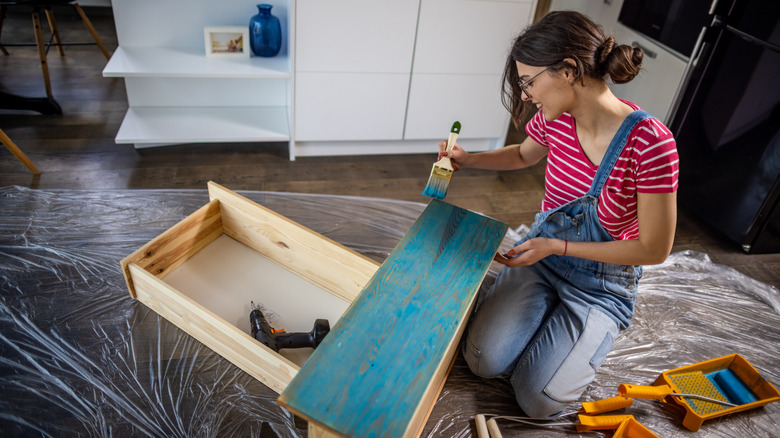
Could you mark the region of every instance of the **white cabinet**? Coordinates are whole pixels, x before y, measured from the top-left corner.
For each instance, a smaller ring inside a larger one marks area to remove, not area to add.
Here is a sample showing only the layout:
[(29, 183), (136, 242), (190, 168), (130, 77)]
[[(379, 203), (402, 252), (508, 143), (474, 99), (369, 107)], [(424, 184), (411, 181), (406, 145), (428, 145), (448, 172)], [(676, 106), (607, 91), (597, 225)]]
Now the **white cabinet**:
[(471, 150), (482, 150), (502, 146), (508, 125), (509, 115), (501, 103), (501, 78), (508, 50), (514, 36), (529, 24), (536, 3), (531, 0), (401, 0), (394, 2), (374, 0), (298, 0), (296, 24), (297, 34), (295, 141), (298, 155), (395, 153), (400, 152), (434, 152), (438, 141), (446, 137), (454, 120), (462, 122), (461, 142)]
[(405, 133), (405, 139), (438, 139), (446, 135), (455, 119), (463, 124), (462, 139), (497, 139), (493, 142), (503, 144), (503, 137), (508, 125), (509, 115), (501, 102), (502, 75), (509, 50), (514, 37), (526, 27), (532, 14), (532, 3), (520, 1), (466, 0), (422, 0), (420, 14)]
[[(237, 0), (225, 0), (218, 2), (193, 2), (182, 0), (112, 0), (119, 45), (103, 72), (104, 77), (125, 77), (129, 108), (116, 138), (116, 143), (133, 143), (138, 147), (194, 142), (258, 142), (291, 140), (290, 118), (292, 87), (292, 32), (289, 17), (294, 14), (294, 0), (272, 2), (272, 12), (282, 23), (283, 49), (275, 58), (247, 57), (225, 58), (206, 58), (203, 33), (206, 26), (247, 26), (251, 17), (257, 13), (256, 5)], [(290, 156), (295, 157), (291, 147)]]
[(402, 138), (409, 82), (409, 74), (367, 73), (315, 73), (297, 72), (296, 77), (296, 142), (313, 141), (390, 140), (398, 140)]
[(297, 29), (297, 72), (376, 72), (409, 74), (412, 60), (419, 0), (298, 0), (296, 17)]
[(383, 0), (298, 0), (296, 21), (297, 35), (295, 142), (314, 141), (387, 140), (400, 140), (402, 136), (414, 46), (419, 0), (398, 0), (391, 2)]

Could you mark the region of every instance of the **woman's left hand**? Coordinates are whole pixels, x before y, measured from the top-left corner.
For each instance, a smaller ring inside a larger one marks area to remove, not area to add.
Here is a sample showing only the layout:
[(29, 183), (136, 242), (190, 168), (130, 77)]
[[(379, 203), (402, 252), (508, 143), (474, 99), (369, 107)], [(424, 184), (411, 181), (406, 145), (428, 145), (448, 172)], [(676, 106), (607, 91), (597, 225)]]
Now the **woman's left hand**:
[(555, 239), (537, 237), (526, 241), (519, 245), (514, 247), (504, 254), (496, 253), (494, 260), (503, 265), (510, 267), (529, 266), (549, 255), (557, 253), (559, 244), (563, 242)]

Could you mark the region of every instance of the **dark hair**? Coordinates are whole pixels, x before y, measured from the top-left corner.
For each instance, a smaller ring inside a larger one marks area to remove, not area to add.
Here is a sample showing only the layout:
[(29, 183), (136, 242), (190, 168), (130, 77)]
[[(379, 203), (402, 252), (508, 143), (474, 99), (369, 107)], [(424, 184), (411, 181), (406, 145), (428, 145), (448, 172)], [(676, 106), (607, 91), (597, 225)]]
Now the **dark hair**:
[[(517, 128), (522, 122), (525, 108), (518, 82), (518, 73), (515, 61), (531, 66), (548, 67), (554, 72), (568, 67), (573, 70), (574, 78), (584, 84), (584, 77), (603, 79), (608, 75), (614, 83), (621, 84), (631, 81), (639, 72), (644, 54), (640, 48), (627, 45), (616, 45), (614, 37), (605, 35), (602, 28), (583, 14), (573, 11), (553, 11), (526, 29), (515, 39), (506, 63), (503, 76), (502, 101), (504, 105), (511, 113), (513, 122)], [(567, 58), (574, 60), (575, 67), (562, 61)]]

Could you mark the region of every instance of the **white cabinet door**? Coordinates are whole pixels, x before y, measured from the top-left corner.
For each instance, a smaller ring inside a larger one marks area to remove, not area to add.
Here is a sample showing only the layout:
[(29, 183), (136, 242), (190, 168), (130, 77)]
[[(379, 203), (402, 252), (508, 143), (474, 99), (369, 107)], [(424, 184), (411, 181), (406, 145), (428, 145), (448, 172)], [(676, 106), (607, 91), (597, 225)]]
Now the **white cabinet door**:
[(509, 117), (501, 102), (501, 78), (509, 49), (515, 36), (528, 25), (532, 12), (533, 1), (451, 0), (422, 0), (417, 41), (404, 139), (438, 139), (446, 136), (454, 120), (458, 120), (463, 124), (462, 138), (503, 138), (507, 129)]
[(295, 134), (296, 141), (371, 140), (400, 140), (402, 136), (409, 82), (409, 74), (321, 73), (298, 73), (296, 77)]
[(413, 73), (501, 74), (505, 64), (505, 60), (513, 40), (529, 23), (532, 11), (533, 1), (511, 0), (422, 0), (420, 14)]
[(298, 0), (296, 16), (296, 71), (311, 72), (361, 72), (410, 73), (418, 12), (419, 0)]
[(502, 138), (506, 132), (509, 114), (502, 104), (500, 94), (501, 76), (495, 75), (435, 75), (420, 74), (414, 76), (412, 80), (406, 126), (404, 138), (408, 140), (431, 139), (446, 139), (452, 124), (456, 120), (461, 122), (462, 126), (461, 138)]
[(403, 128), (414, 47), (419, 0), (299, 0), (297, 4), (296, 33), (295, 140), (301, 141), (364, 140), (400, 140), (403, 136)]

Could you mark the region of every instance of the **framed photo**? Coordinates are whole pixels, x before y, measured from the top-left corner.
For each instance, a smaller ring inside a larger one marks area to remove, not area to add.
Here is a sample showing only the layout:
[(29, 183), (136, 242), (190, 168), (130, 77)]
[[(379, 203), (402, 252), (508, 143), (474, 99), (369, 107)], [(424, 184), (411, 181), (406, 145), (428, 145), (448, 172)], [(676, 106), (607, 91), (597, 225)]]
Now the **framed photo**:
[(249, 44), (249, 31), (248, 26), (210, 26), (204, 28), (206, 56), (211, 57), (249, 57), (251, 50)]

